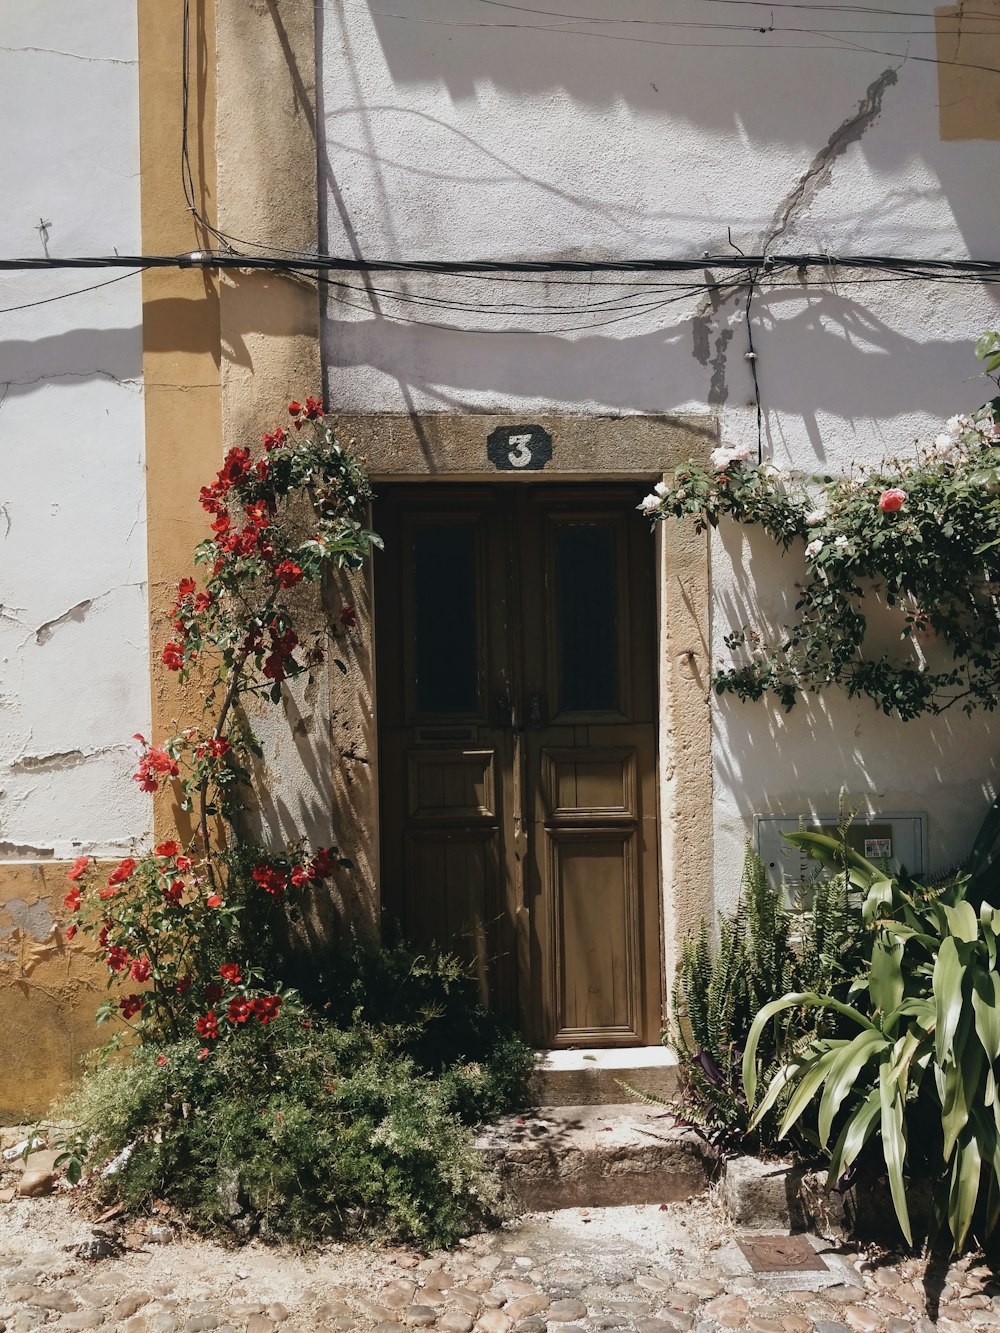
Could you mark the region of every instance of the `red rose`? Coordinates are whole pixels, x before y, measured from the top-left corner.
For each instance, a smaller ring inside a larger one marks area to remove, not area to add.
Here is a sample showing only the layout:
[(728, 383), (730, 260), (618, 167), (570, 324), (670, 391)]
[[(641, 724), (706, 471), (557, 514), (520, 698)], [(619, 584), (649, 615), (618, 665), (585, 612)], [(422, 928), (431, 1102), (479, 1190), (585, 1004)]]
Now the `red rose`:
[[(204, 1047), (198, 1051), (197, 1058), (199, 1061), (203, 1061), (210, 1055), (210, 1048)], [(217, 1028), (216, 1031), (213, 1035), (218, 1036)]]
[(228, 1020), (234, 1024), (244, 1024), (253, 1016), (254, 1011), (250, 1003), (245, 999), (237, 997), (230, 1001), (227, 1013)]
[(349, 630), (357, 626), (357, 616), (355, 607), (351, 604), (345, 604), (341, 611), (339, 619), (342, 627)]
[(908, 497), (908, 493), (900, 488), (894, 487), (886, 490), (879, 496), (878, 506), (882, 512), (887, 513), (897, 512), (901, 508)]
[(194, 863), (191, 858), (184, 856), (177, 856), (175, 863), (178, 871), (182, 873), (187, 873), (192, 867)]
[(190, 974), (186, 974), (177, 981), (175, 988), (175, 992), (179, 995), (184, 995), (190, 990), (192, 983), (192, 978)]
[(172, 857), (176, 856), (179, 850), (179, 844), (174, 840), (168, 840), (156, 846), (154, 850), (154, 854), (159, 857)]
[(120, 946), (116, 945), (112, 945), (109, 950), (106, 960), (107, 965), (111, 971), (117, 973), (125, 969), (130, 964), (130, 959), (126, 950)]
[(331, 877), (337, 867), (337, 858), (330, 849), (319, 848), (310, 865), (311, 878), (319, 880)]
[(136, 862), (134, 858), (129, 857), (122, 860), (113, 872), (110, 874), (107, 882), (109, 886), (118, 885), (127, 881), (132, 875), (136, 867)]
[(211, 908), (216, 908), (222, 906), (223, 900), (219, 894), (211, 894), (207, 900), (207, 906)]
[(64, 905), (68, 911), (75, 913), (80, 910), (81, 902), (81, 897), (79, 888), (75, 887), (64, 897)]
[(182, 899), (185, 888), (185, 882), (182, 880), (177, 880), (172, 882), (168, 882), (164, 885), (163, 892), (165, 900), (170, 903), (175, 904), (179, 903)]
[(169, 670), (180, 671), (184, 666), (184, 649), (182, 645), (170, 640), (165, 646), (162, 653), (162, 662)]
[(156, 1062), (158, 1066), (162, 1067), (166, 1065), (167, 1059), (165, 1055), (161, 1054), (157, 1058)]
[(196, 586), (195, 580), (191, 578), (184, 578), (179, 582), (178, 589), (178, 601), (182, 600), (195, 592)]
[(67, 875), (67, 880), (72, 881), (77, 881), (87, 869), (90, 859), (89, 855), (76, 858), (71, 869)]
[(297, 888), (301, 888), (305, 886), (310, 882), (311, 878), (308, 867), (302, 865), (298, 865), (292, 868), (290, 879), (293, 886)]
[(220, 967), (219, 972), (224, 981), (234, 985), (238, 984), (242, 981), (239, 966), (235, 964), (227, 964)]
[(302, 581), (303, 575), (302, 569), (291, 560), (287, 559), (275, 567), (275, 573), (280, 587), (284, 589), (292, 588)]
[(252, 1001), (251, 1007), (259, 1022), (265, 1025), (276, 1017), (282, 1003), (281, 996), (273, 995), (268, 997), (260, 997)]
[(267, 892), (275, 896), (281, 895), (287, 887), (288, 882), (286, 873), (270, 866), (258, 865), (253, 870), (252, 877), (257, 884)]
[(206, 985), (204, 989), (204, 996), (206, 1003), (212, 1006), (220, 1000), (224, 992), (224, 988), (218, 982), (211, 982)]
[(75, 936), (78, 931), (78, 928), (76, 924), (69, 924), (64, 933), (66, 941), (71, 941)]
[(119, 1006), (125, 1019), (129, 1019), (137, 1013), (141, 1012), (144, 1007), (144, 1001), (142, 997), (136, 994), (132, 994), (119, 1000)]
[[(211, 1039), (217, 1038), (219, 1034), (218, 1021), (216, 1014), (212, 1010), (198, 1018), (195, 1023), (196, 1030), (200, 1036)], [(199, 1051), (199, 1059), (204, 1058), (203, 1054)], [(204, 1047), (204, 1054), (208, 1053)]]
[(288, 406), (288, 411), (291, 416), (296, 417), (302, 412), (302, 407), (298, 402), (293, 400)]
[(151, 963), (149, 959), (135, 959), (130, 968), (130, 975), (137, 981), (142, 982), (148, 980), (151, 973)]

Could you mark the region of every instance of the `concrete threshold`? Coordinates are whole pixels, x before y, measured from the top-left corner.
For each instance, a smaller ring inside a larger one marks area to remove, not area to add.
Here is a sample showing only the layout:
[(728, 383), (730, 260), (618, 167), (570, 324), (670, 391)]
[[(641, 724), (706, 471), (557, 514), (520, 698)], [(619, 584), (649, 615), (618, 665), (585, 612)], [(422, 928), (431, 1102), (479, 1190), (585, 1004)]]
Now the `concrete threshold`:
[(571, 1106), (640, 1103), (641, 1099), (633, 1095), (630, 1088), (667, 1102), (678, 1092), (677, 1057), (670, 1049), (662, 1045), (646, 1047), (545, 1050), (538, 1052), (539, 1064), (530, 1082), (531, 1101), (540, 1106)]
[(531, 1210), (666, 1203), (685, 1199), (706, 1189), (710, 1170), (703, 1143), (691, 1131), (678, 1127), (674, 1117), (660, 1108), (633, 1104), (591, 1105), (541, 1107), (525, 1115), (508, 1117), (483, 1131), (476, 1145), (523, 1208)]

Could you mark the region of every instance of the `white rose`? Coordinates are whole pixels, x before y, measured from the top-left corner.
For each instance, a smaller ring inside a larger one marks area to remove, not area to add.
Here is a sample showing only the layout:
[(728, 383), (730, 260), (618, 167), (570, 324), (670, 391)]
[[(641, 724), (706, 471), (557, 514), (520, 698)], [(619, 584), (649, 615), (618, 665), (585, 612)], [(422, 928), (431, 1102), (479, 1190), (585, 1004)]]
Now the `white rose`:
[(848, 547), (849, 543), (849, 539), (845, 536), (839, 535), (835, 538), (834, 545), (841, 549)]
[(655, 484), (654, 489), (654, 493), (656, 496), (663, 497), (669, 493), (669, 488), (665, 482), (661, 481)]
[(818, 508), (808, 513), (805, 517), (805, 523), (809, 526), (816, 526), (824, 522), (827, 516), (825, 508)]
[(805, 554), (807, 558), (811, 558), (819, 554), (822, 550), (824, 546), (823, 540), (817, 538), (808, 543), (805, 549)]
[(655, 494), (649, 494), (643, 498), (642, 502), (638, 508), (644, 515), (649, 515), (659, 511), (660, 507), (660, 498)]

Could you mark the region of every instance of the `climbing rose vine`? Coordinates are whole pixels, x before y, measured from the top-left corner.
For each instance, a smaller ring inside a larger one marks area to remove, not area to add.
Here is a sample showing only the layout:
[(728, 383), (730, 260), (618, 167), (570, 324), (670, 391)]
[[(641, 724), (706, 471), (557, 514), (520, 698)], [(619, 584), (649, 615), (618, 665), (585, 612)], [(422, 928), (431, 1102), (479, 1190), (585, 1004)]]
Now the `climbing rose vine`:
[[(279, 704), (287, 681), (316, 671), (338, 639), (357, 626), (355, 607), (347, 602), (329, 615), (330, 574), (360, 568), (378, 537), (365, 526), (371, 491), (357, 460), (339, 443), (318, 397), (289, 403), (287, 422), (262, 436), (262, 451), (232, 447), (212, 484), (201, 488), (200, 503), (211, 517), (211, 534), (194, 552), (200, 576), (181, 579), (169, 616), (171, 636), (162, 646), (162, 665), (195, 686), (204, 700), (203, 721), (155, 744), (136, 734), (139, 755), (134, 780), (148, 793), (172, 783), (182, 811), (193, 813), (197, 832), (185, 847), (180, 836), (161, 842), (149, 854), (126, 857), (99, 883), (89, 857), (79, 857), (69, 872), (67, 939), (82, 931), (94, 938), (109, 970), (109, 984), (131, 988), (102, 1008), (99, 1020), (114, 1014), (149, 1040), (195, 1038), (201, 1060), (233, 1029), (267, 1025), (297, 1000), (277, 982), (260, 923), (280, 900), (326, 882), (348, 862), (336, 848), (262, 850), (246, 837), (241, 816), (252, 795), (251, 760), (260, 753), (247, 706), (256, 695)], [(321, 616), (302, 594), (310, 585), (320, 593)], [(347, 671), (341, 657), (332, 655), (336, 668)]]
[[(883, 712), (908, 719), (957, 707), (994, 709), (1000, 699), (1000, 400), (996, 398), (972, 415), (954, 415), (933, 442), (877, 467), (858, 466), (849, 477), (796, 478), (767, 464), (752, 464), (748, 451), (721, 447), (712, 452), (709, 468), (687, 462), (643, 500), (640, 509), (655, 523), (671, 518), (692, 520), (701, 532), (727, 518), (763, 529), (785, 550), (804, 542), (805, 576), (797, 585), (796, 620), (770, 639), (747, 625), (726, 638), (735, 660), (712, 677), (715, 691), (754, 700), (770, 694), (789, 710), (805, 692), (817, 693), (834, 684), (872, 700)], [(869, 614), (879, 604), (898, 635), (899, 651), (876, 651), (869, 636)], [(1000, 369), (1000, 335), (988, 334), (976, 347), (990, 374)]]

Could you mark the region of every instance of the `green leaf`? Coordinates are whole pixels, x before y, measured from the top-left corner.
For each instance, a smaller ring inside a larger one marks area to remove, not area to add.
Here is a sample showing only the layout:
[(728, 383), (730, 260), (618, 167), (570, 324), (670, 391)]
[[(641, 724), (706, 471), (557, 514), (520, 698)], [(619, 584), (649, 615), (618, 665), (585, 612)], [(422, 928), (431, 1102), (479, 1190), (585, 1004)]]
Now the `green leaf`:
[(857, 1035), (838, 1055), (829, 1072), (819, 1109), (818, 1124), (819, 1137), (821, 1146), (826, 1149), (835, 1116), (848, 1093), (852, 1091), (860, 1073), (866, 1063), (884, 1050), (887, 1044), (885, 1039), (880, 1033), (866, 1030)]
[(968, 901), (962, 900), (952, 906), (942, 904), (950, 931), (956, 938), (964, 943), (974, 943), (978, 940), (979, 930), (979, 922), (974, 908)]
[(881, 1132), (883, 1155), (887, 1169), (892, 1199), (899, 1224), (907, 1242), (912, 1245), (912, 1233), (906, 1199), (906, 1192), (903, 1169), (906, 1152), (903, 1106), (898, 1083), (892, 1074), (891, 1061), (887, 1058), (881, 1062), (879, 1082), (879, 1099), (881, 1114)]
[(748, 1035), (742, 1063), (742, 1074), (744, 1086), (749, 1104), (754, 1105), (756, 1090), (756, 1052), (762, 1032), (771, 1020), (785, 1010), (799, 1006), (827, 1008), (839, 1013), (864, 1027), (875, 1031), (879, 1030), (873, 1022), (858, 1010), (829, 996), (821, 996), (813, 992), (795, 992), (787, 995), (764, 1006), (755, 1018)]
[(994, 972), (985, 973), (978, 969), (972, 972), (972, 1004), (975, 1015), (975, 1028), (988, 1060), (992, 1065), (1000, 1056), (1000, 975)]
[(803, 1113), (809, 1106), (843, 1048), (845, 1043), (838, 1041), (826, 1043), (826, 1049), (820, 1050), (813, 1059), (798, 1068), (796, 1077), (797, 1085), (786, 1109), (779, 1128), (779, 1139), (784, 1137)]
[(876, 938), (872, 948), (872, 954), (869, 969), (869, 989), (873, 1004), (884, 1014), (891, 1012), (903, 1001), (905, 988), (902, 970), (903, 942), (889, 943), (884, 935)]
[(935, 1006), (935, 1048), (937, 1063), (942, 1066), (954, 1055), (954, 1040), (962, 1014), (965, 967), (961, 959), (955, 939), (949, 935), (943, 940), (934, 966), (932, 984)]
[(834, 872), (842, 874), (846, 871), (851, 883), (865, 892), (874, 884), (885, 879), (884, 873), (839, 840), (827, 835), (808, 832), (782, 833), (783, 838)]
[(836, 1184), (842, 1175), (853, 1163), (875, 1130), (879, 1120), (881, 1103), (879, 1088), (874, 1088), (862, 1103), (850, 1116), (844, 1126), (832, 1152), (827, 1182), (828, 1187)]
[(953, 1239), (953, 1249), (955, 1253), (962, 1248), (972, 1222), (980, 1187), (982, 1160), (979, 1141), (974, 1130), (971, 1126), (964, 1134), (953, 1163), (948, 1205), (948, 1220)]

